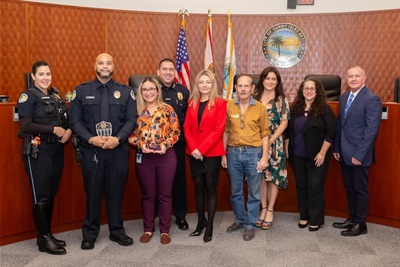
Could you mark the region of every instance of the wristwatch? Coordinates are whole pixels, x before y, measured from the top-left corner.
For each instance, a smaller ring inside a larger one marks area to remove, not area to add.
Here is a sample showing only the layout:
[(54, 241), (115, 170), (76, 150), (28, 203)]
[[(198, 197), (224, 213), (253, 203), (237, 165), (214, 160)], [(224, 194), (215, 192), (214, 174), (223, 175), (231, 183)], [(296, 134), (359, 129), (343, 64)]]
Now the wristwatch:
[(116, 136), (116, 137), (118, 140), (119, 144), (121, 144), (121, 137), (120, 136)]

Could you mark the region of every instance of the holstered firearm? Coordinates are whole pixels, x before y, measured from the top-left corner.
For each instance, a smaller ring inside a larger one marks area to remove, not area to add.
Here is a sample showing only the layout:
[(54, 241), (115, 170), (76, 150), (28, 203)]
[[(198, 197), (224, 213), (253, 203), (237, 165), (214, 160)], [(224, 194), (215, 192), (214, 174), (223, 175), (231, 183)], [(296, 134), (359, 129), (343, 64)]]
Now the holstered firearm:
[(78, 136), (77, 135), (73, 135), (71, 139), (72, 141), (73, 146), (75, 150), (75, 154), (77, 163), (80, 164), (82, 160), (82, 154), (80, 140)]
[(39, 135), (35, 137), (31, 134), (27, 134), (21, 131), (21, 130), (18, 132), (18, 136), (22, 138), (23, 138), (22, 154), (25, 155), (31, 155), (31, 157), (36, 159), (39, 151), (40, 139)]
[(22, 138), (23, 138), (22, 153), (24, 155), (29, 155), (31, 151), (31, 144), (32, 138), (31, 140), (31, 135), (26, 134), (20, 130), (18, 133), (18, 136)]

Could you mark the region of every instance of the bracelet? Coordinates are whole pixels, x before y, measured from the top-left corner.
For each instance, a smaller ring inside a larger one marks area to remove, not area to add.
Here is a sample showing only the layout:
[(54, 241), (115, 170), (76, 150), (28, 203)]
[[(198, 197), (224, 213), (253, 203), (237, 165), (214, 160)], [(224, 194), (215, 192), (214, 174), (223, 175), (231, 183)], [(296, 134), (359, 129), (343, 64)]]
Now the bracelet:
[(326, 155), (321, 152), (318, 153), (324, 156)]

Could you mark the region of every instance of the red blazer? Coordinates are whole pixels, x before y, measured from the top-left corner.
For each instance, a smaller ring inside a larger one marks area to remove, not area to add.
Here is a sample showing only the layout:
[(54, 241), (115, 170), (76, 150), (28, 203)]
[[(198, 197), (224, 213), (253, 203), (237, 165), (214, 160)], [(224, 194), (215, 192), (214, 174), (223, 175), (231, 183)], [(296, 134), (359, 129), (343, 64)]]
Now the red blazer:
[(191, 155), (191, 152), (197, 148), (203, 156), (209, 157), (226, 155), (226, 153), (223, 145), (223, 141), (222, 137), (224, 132), (226, 121), (226, 101), (221, 98), (217, 98), (214, 106), (207, 105), (204, 110), (201, 120), (200, 125), (198, 123), (198, 116), (199, 102), (194, 109), (192, 101), (189, 101), (188, 108), (184, 125), (184, 132), (186, 143), (186, 153)]

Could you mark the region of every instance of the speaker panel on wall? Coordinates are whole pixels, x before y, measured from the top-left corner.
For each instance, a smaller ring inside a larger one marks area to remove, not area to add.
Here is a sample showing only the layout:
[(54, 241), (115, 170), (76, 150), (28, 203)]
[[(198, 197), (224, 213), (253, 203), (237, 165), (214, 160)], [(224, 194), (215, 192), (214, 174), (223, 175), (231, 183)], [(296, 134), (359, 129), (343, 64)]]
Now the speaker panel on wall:
[(288, 0), (287, 3), (287, 9), (296, 9), (296, 4), (297, 6), (296, 1), (298, 0)]

